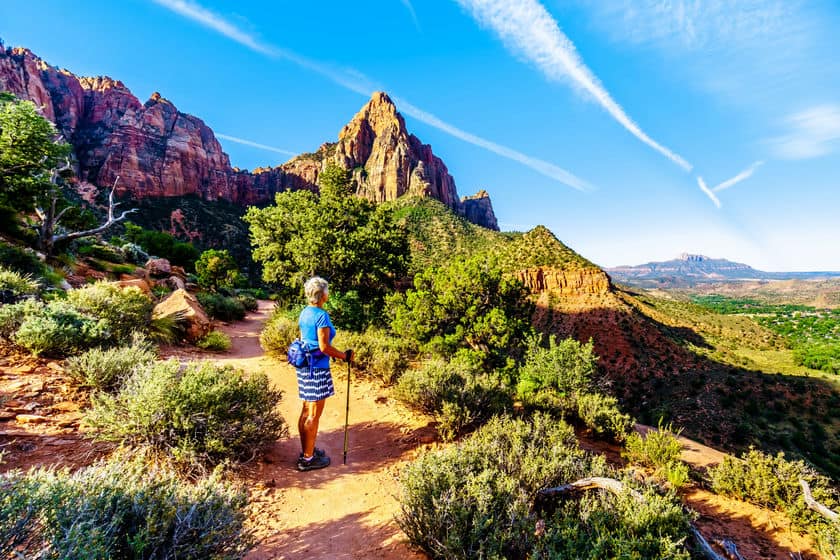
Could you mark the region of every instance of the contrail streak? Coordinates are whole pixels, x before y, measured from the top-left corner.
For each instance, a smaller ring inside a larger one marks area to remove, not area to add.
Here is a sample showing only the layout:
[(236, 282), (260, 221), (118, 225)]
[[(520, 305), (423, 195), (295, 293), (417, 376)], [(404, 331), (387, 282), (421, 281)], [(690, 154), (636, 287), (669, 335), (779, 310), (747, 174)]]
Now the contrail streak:
[(581, 191), (592, 190), (592, 186), (585, 181), (557, 166), (542, 160), (528, 156), (520, 152), (485, 139), (460, 129), (441, 120), (434, 115), (418, 108), (405, 100), (394, 97), (394, 100), (403, 112), (425, 123), (462, 140), (527, 166), (544, 175)]
[(413, 22), (417, 30), (421, 32), (419, 21), (414, 8), (412, 4), (411, 0), (401, 0), (401, 2), (409, 12), (411, 16)]
[(740, 182), (752, 176), (759, 167), (764, 164), (764, 161), (758, 161), (753, 163), (750, 167), (741, 172), (735, 176), (727, 180), (712, 188), (711, 191), (718, 192), (731, 187)]
[(237, 137), (219, 133), (215, 133), (216, 137), (233, 142), (257, 148), (290, 156), (296, 156), (301, 152), (295, 152), (258, 143)]
[[(204, 26), (256, 52), (274, 58), (282, 58), (322, 76), (346, 89), (368, 97), (378, 88), (364, 75), (352, 69), (336, 69), (288, 50), (260, 42), (251, 35), (220, 16), (189, 0), (153, 0), (154, 2)], [(399, 100), (400, 108), (407, 114), (452, 136), (506, 158), (517, 162), (555, 180), (578, 190), (589, 190), (591, 186), (573, 174), (553, 164), (527, 155), (460, 129), (417, 107), (404, 100)], [(232, 141), (236, 137), (226, 137)]]
[(701, 190), (713, 201), (717, 208), (721, 208), (721, 204), (719, 200), (712, 190), (709, 189), (702, 177), (698, 176), (697, 179), (698, 184)]
[(571, 80), (573, 84), (591, 96), (617, 121), (634, 136), (688, 172), (693, 166), (680, 156), (649, 137), (624, 111), (585, 64), (571, 41), (561, 30), (558, 23), (537, 0), (522, 0), (515, 2), (504, 0), (455, 0), (463, 7), (467, 9), (475, 20), (496, 33), (510, 51), (532, 63), (551, 81)]

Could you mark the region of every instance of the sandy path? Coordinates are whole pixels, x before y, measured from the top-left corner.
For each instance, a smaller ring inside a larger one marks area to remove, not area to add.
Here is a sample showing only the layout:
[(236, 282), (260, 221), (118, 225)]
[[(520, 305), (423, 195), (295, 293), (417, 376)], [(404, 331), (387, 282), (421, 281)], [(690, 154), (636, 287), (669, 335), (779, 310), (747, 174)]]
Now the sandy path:
[(295, 373), (291, 367), (264, 356), (259, 344), (259, 332), (272, 307), (272, 302), (260, 302), (259, 312), (248, 314), (247, 319), (219, 328), (232, 338), (232, 350), (215, 360), (251, 371), (264, 371), (284, 394), (280, 409), (290, 428), (291, 436), (277, 442), (264, 459), (249, 468), (247, 478), (252, 481), (252, 509), (260, 542), (246, 558), (257, 560), (273, 558), (292, 559), (304, 558), (359, 559), (366, 558), (402, 560), (426, 558), (408, 547), (405, 536), (393, 520), (398, 510), (396, 477), (401, 463), (414, 458), (432, 433), (426, 422), (395, 402), (388, 400), (385, 392), (364, 380), (354, 379), (351, 386), (348, 464), (342, 465), (346, 389), (346, 364), (338, 362), (332, 366), (337, 395), (328, 399), (321, 421), (317, 445), (326, 449), (333, 462), (327, 469), (302, 473), (294, 468), (300, 450), (296, 422), (300, 410)]

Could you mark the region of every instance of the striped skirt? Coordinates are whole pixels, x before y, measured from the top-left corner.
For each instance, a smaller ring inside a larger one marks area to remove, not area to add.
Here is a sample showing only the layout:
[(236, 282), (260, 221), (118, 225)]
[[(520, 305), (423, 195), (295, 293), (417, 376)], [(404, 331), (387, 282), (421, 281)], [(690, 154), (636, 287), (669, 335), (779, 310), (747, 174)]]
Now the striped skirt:
[(335, 394), (330, 368), (313, 368), (305, 367), (296, 369), (300, 399), (311, 402), (322, 400)]

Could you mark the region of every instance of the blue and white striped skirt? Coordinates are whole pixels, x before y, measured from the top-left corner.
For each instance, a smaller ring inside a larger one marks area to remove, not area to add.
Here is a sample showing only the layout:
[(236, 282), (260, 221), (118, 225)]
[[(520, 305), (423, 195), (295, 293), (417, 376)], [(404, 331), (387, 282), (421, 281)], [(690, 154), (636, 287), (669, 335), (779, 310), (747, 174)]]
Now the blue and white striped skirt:
[(299, 389), (299, 398), (305, 401), (313, 402), (325, 399), (335, 394), (330, 368), (312, 368), (306, 367), (296, 369)]

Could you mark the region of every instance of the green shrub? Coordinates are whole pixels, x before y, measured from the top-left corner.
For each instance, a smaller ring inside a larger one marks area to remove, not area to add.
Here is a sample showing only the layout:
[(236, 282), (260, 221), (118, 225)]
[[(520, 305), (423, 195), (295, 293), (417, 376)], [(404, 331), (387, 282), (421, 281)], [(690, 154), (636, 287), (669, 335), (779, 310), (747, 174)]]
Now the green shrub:
[(551, 335), (548, 348), (541, 347), (538, 339), (530, 342), (525, 362), (520, 369), (517, 391), (520, 397), (529, 404), (550, 408), (571, 409), (576, 394), (591, 391), (594, 377), (597, 371), (597, 357), (593, 352), (593, 344), (591, 340), (586, 344), (582, 344), (573, 339), (569, 338), (557, 342)]
[(181, 462), (197, 464), (217, 464), (225, 460), (246, 461), (288, 431), (276, 408), (282, 393), (271, 388), (266, 375), (245, 376), (240, 370), (207, 362), (192, 362), (183, 366), (174, 359), (135, 370), (126, 380), (118, 395), (95, 394), (86, 421), (95, 431), (95, 437), (101, 440), (123, 442), (132, 445), (146, 445), (167, 452)]
[(23, 249), (19, 247), (2, 242), (0, 242), (0, 262), (8, 269), (37, 277), (43, 276), (46, 272), (47, 268), (40, 260), (32, 249)]
[(243, 280), (235, 260), (227, 250), (210, 249), (203, 252), (195, 263), (195, 269), (199, 285), (203, 288), (214, 291), (221, 289), (233, 289)]
[(196, 345), (200, 348), (213, 351), (225, 352), (231, 349), (231, 339), (225, 334), (217, 330), (215, 330), (210, 332), (201, 339), (197, 341)]
[(210, 317), (227, 322), (234, 321), (243, 319), (246, 314), (246, 310), (243, 304), (235, 298), (207, 292), (202, 292), (197, 294), (197, 298), (202, 307)]
[(644, 466), (655, 468), (661, 467), (676, 461), (680, 461), (682, 451), (682, 447), (677, 438), (681, 432), (681, 429), (675, 432), (670, 424), (663, 427), (661, 422), (657, 430), (650, 430), (644, 437), (636, 432), (630, 433), (625, 442), (624, 457), (630, 462)]
[(148, 254), (168, 259), (173, 264), (184, 267), (188, 271), (193, 270), (195, 261), (199, 258), (199, 251), (192, 244), (177, 240), (173, 235), (163, 232), (144, 229), (130, 222), (126, 222), (124, 236), (127, 241), (139, 245)]
[(35, 300), (29, 299), (15, 304), (0, 305), (0, 337), (13, 342), (15, 333), (16, 334), (24, 320), (32, 316), (39, 315), (43, 312), (44, 304)]
[(248, 312), (256, 312), (259, 306), (256, 298), (248, 294), (237, 294), (236, 298)]
[(638, 501), (628, 493), (619, 495), (603, 492), (585, 494), (578, 500), (565, 500), (547, 521), (545, 534), (538, 539), (529, 558), (538, 559), (571, 558), (585, 560), (648, 558), (667, 560), (690, 560), (692, 556), (684, 543), (687, 535), (690, 519), (679, 503), (672, 498), (649, 491), (643, 493), (644, 501)]
[(66, 362), (66, 370), (77, 382), (89, 388), (110, 392), (114, 392), (120, 388), (124, 380), (135, 368), (148, 366), (156, 360), (157, 355), (152, 346), (140, 337), (134, 337), (132, 345), (108, 349), (91, 349), (80, 355), (68, 358)]
[(149, 254), (143, 250), (143, 249), (140, 245), (133, 243), (126, 243), (121, 246), (120, 250), (124, 254), (127, 261), (137, 265), (144, 266), (149, 259)]
[(125, 263), (125, 257), (119, 249), (110, 245), (97, 243), (95, 244), (86, 244), (78, 246), (77, 253), (80, 255), (109, 262), (110, 263)]
[(0, 290), (9, 290), (17, 296), (28, 295), (33, 295), (39, 293), (41, 288), (39, 283), (29, 274), (25, 274), (12, 270), (8, 269), (4, 266), (0, 265)]
[(104, 282), (97, 283), (69, 291), (67, 295), (67, 302), (81, 312), (103, 320), (113, 338), (117, 343), (130, 340), (132, 333), (136, 331), (146, 332), (150, 322), (153, 303), (138, 287), (129, 287), (123, 288), (116, 284)]
[(27, 473), (13, 472), (0, 475), (0, 486), (5, 490), (0, 495), (0, 556), (5, 557), (49, 558), (59, 560), (122, 558), (129, 559), (234, 559), (243, 557), (254, 541), (251, 533), (245, 528), (247, 493), (223, 481), (217, 474), (194, 483), (183, 482), (174, 470), (163, 465), (149, 463), (147, 457), (118, 454), (113, 458), (76, 471), (39, 469)]
[(387, 385), (393, 384), (408, 367), (410, 358), (417, 353), (416, 345), (411, 341), (397, 336), (384, 330), (371, 327), (363, 333), (341, 331), (334, 340), (334, 345), (341, 348), (352, 348), (354, 352), (353, 365), (359, 370)]
[(395, 387), (394, 396), (412, 408), (434, 416), (438, 423), (438, 432), (444, 441), (450, 441), (470, 428), (478, 426), (492, 416), (513, 408), (509, 390), (496, 376), (486, 374), (464, 357), (457, 357), (449, 362), (438, 359), (426, 363), (419, 369), (406, 370)]
[[(433, 558), (459, 559), (494, 558), (689, 558), (681, 543), (687, 534), (687, 518), (677, 503), (648, 492), (644, 506), (631, 501), (627, 495), (615, 498), (598, 494), (593, 500), (585, 496), (571, 505), (565, 502), (555, 514), (547, 514), (533, 501), (538, 491), (589, 476), (604, 476), (612, 474), (601, 456), (592, 457), (580, 450), (570, 426), (547, 415), (537, 414), (529, 421), (495, 418), (457, 446), (424, 455), (406, 467), (401, 474), (401, 509), (397, 521), (410, 540)], [(546, 522), (545, 532), (534, 531), (540, 519)], [(613, 550), (613, 554), (598, 556), (591, 550)]]
[(582, 393), (576, 397), (577, 417), (589, 428), (597, 434), (611, 437), (620, 441), (624, 439), (633, 427), (634, 421), (630, 416), (619, 409), (617, 398), (599, 393)]
[(265, 352), (271, 356), (280, 359), (285, 359), (287, 350), (292, 341), (299, 336), (300, 333), (297, 321), (289, 318), (282, 313), (275, 311), (265, 325), (260, 335), (260, 343)]
[(469, 259), (455, 258), (446, 267), (426, 269), (414, 277), (414, 287), (403, 294), (397, 293), (389, 298), (388, 307), (392, 313), (391, 329), (402, 337), (418, 341), (424, 349), (441, 357), (450, 356), (462, 348), (480, 352), (485, 366), (497, 369), (510, 369), (524, 353), (526, 338), (531, 332), (531, 315), (533, 308), (524, 286), (518, 281), (503, 275), (499, 266), (484, 255)]
[(24, 317), (14, 337), (14, 342), (31, 351), (34, 355), (58, 358), (77, 353), (106, 342), (110, 333), (106, 321), (82, 313), (69, 303), (62, 301), (52, 301), (39, 312)]

